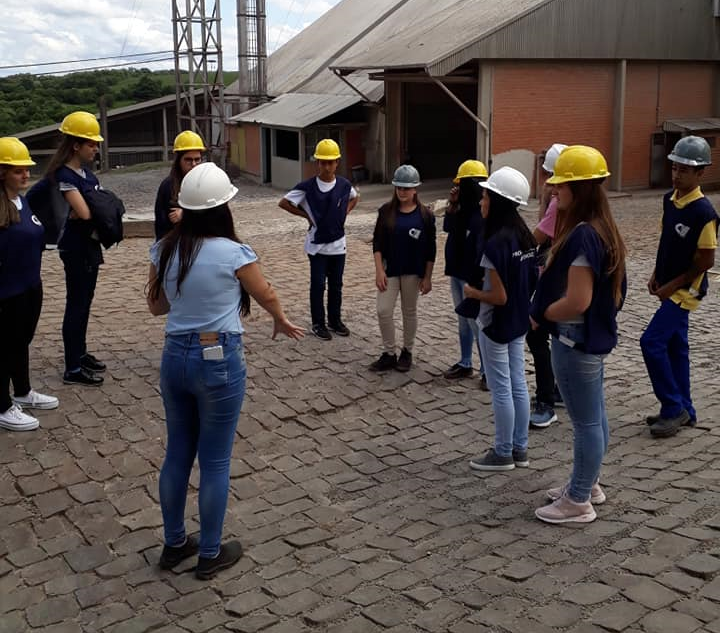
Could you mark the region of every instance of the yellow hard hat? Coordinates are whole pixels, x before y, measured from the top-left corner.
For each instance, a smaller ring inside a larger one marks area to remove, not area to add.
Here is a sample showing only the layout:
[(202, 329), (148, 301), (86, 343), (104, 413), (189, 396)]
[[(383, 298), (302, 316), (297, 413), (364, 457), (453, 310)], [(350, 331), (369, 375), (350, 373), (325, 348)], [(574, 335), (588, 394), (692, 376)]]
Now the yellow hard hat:
[(59, 128), (60, 132), (72, 136), (86, 139), (98, 142), (102, 142), (104, 140), (100, 133), (100, 127), (96, 118), (93, 114), (83, 111), (76, 111), (66, 116), (63, 120)]
[(574, 181), (590, 180), (604, 178), (610, 175), (605, 158), (597, 149), (582, 145), (569, 146), (560, 153), (554, 165), (554, 174), (546, 182), (550, 184), (557, 184)]
[(27, 167), (37, 165), (31, 158), (28, 149), (25, 144), (15, 137), (2, 137), (0, 140), (0, 164), (14, 166)]
[(452, 180), (455, 184), (459, 184), (460, 180), (464, 178), (477, 177), (488, 178), (488, 172), (486, 166), (480, 161), (471, 159), (465, 161), (459, 166), (456, 177)]
[(202, 151), (206, 151), (202, 138), (197, 133), (187, 130), (180, 133), (175, 137), (173, 149), (174, 152), (181, 152), (195, 150)]
[(317, 160), (338, 160), (341, 156), (339, 145), (333, 139), (323, 139), (317, 143), (315, 150), (314, 157)]

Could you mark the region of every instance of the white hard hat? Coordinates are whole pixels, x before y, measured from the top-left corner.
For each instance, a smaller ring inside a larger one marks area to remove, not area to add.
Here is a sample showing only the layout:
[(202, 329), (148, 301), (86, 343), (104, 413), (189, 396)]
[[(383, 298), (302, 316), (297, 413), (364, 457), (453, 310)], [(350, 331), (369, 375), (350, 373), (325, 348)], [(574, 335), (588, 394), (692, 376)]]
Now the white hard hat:
[(479, 183), (481, 187), (491, 190), (499, 195), (519, 204), (526, 205), (530, 191), (530, 187), (527, 179), (521, 172), (509, 166), (505, 166), (492, 173), (486, 181)]
[(555, 143), (548, 149), (545, 155), (545, 159), (542, 167), (545, 171), (550, 173), (554, 173), (554, 169), (555, 163), (560, 154), (568, 146), (560, 143)]
[(214, 208), (226, 203), (236, 195), (238, 190), (231, 182), (226, 173), (212, 162), (197, 165), (183, 178), (178, 198), (179, 205), (184, 209), (198, 211)]

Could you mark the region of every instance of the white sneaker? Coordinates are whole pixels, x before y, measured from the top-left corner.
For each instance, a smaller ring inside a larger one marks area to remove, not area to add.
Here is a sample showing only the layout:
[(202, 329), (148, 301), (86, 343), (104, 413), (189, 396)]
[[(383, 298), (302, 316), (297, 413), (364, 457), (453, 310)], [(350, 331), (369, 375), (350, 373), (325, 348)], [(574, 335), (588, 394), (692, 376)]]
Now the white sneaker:
[(27, 395), (20, 397), (13, 397), (14, 403), (22, 407), (22, 408), (48, 410), (57, 408), (59, 404), (59, 401), (57, 397), (42, 394), (32, 390)]
[(37, 429), (39, 426), (39, 420), (22, 412), (21, 406), (14, 405), (4, 413), (0, 413), (0, 427), (13, 431), (28, 431)]

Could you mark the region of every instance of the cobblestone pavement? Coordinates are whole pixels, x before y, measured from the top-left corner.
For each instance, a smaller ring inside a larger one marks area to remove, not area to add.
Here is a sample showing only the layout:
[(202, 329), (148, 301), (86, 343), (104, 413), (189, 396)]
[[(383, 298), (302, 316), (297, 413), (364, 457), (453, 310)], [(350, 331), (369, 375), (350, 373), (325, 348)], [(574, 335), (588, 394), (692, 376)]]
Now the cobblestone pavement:
[[(247, 548), (242, 562), (208, 582), (196, 581), (187, 566), (172, 574), (155, 567), (162, 546), (156, 477), (163, 458), (164, 423), (157, 381), (164, 319), (149, 316), (143, 298), (149, 239), (129, 240), (106, 254), (90, 323), (91, 350), (109, 363), (102, 389), (74, 388), (61, 384), (63, 277), (56, 253), (44, 254), (45, 305), (32, 351), (34, 386), (60, 396), (59, 410), (39, 413), (41, 429), (30, 433), (0, 433), (0, 632), (98, 632), (123, 633), (189, 631), (377, 633), (590, 632), (720, 633), (720, 442), (718, 380), (717, 286), (692, 320), (692, 370), (699, 425), (665, 441), (651, 439), (643, 418), (656, 410), (637, 340), (655, 305), (645, 291), (656, 239), (659, 198), (655, 196), (613, 200), (629, 249), (630, 293), (621, 318), (622, 343), (607, 361), (607, 399), (612, 438), (602, 477), (609, 501), (598, 508), (599, 520), (582, 528), (542, 525), (532, 516), (547, 487), (567, 479), (571, 457), (571, 427), (563, 409), (558, 424), (531, 434), (530, 468), (495, 474), (471, 473), (467, 459), (487, 449), (493, 436), (489, 395), (479, 390), (477, 378), (450, 384), (440, 374), (457, 359), (455, 320), (440, 256), (431, 295), (421, 298), (415, 368), (408, 374), (373, 375), (365, 369), (379, 351), (369, 239), (373, 214), (354, 214), (349, 221), (349, 256), (345, 281), (345, 320), (354, 333), (347, 339), (270, 341), (271, 321), (256, 305), (247, 327), (248, 390), (237, 432), (225, 534), (239, 538)], [(308, 265), (302, 250), (303, 225), (260, 197), (235, 207), (239, 233), (253, 245), (292, 318), (307, 324)], [(195, 493), (189, 499), (190, 531), (197, 530)]]

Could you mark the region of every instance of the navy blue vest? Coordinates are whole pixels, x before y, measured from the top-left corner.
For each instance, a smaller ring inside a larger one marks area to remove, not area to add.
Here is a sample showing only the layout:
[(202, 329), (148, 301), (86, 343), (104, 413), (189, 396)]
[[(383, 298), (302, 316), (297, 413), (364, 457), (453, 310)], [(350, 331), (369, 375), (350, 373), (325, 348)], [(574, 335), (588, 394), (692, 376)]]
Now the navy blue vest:
[[(555, 258), (539, 278), (530, 313), (534, 320), (548, 329), (553, 335), (557, 335), (557, 324), (546, 320), (543, 315), (548, 306), (564, 296), (567, 290), (568, 271), (574, 260), (583, 253), (586, 257), (593, 272), (593, 293), (590, 305), (584, 314), (584, 343), (577, 348), (582, 351), (593, 354), (607, 354), (617, 345), (617, 327), (616, 316), (619, 309), (615, 304), (612, 281), (607, 272), (608, 265), (606, 248), (599, 235), (590, 224), (583, 223), (576, 226)], [(623, 282), (623, 297), (627, 288)]]
[[(63, 255), (80, 258), (89, 265), (98, 265), (104, 262), (99, 241), (91, 237), (94, 229), (93, 222), (86, 220), (68, 218), (58, 241), (58, 248)], [(74, 185), (82, 195), (100, 186), (97, 178), (89, 169), (85, 169), (85, 178), (66, 166), (62, 166), (54, 173), (55, 183), (65, 182)]]
[(315, 176), (298, 184), (293, 188), (304, 192), (316, 226), (316, 230), (313, 242), (317, 244), (325, 244), (334, 242), (344, 236), (344, 226), (352, 185), (347, 179), (337, 176), (335, 185), (329, 192), (323, 192), (319, 189)]
[[(706, 197), (695, 200), (681, 209), (677, 208), (671, 199), (672, 192), (668, 192), (663, 199), (663, 208), (662, 231), (656, 259), (655, 273), (657, 284), (662, 285), (685, 273), (691, 268), (697, 249), (697, 243), (703, 229), (707, 223), (714, 220), (717, 228), (718, 217), (712, 205)], [(702, 299), (707, 292), (708, 282), (706, 272), (702, 279), (697, 298)], [(691, 284), (687, 284), (683, 288), (689, 288)]]
[(492, 263), (502, 282), (506, 292), (507, 298), (505, 305), (493, 305), (492, 322), (482, 330), (494, 342), (504, 344), (526, 334), (529, 326), (529, 301), (534, 287), (536, 270), (535, 249), (523, 251), (515, 234), (508, 229), (503, 229), (491, 237), (485, 244), (484, 253)]
[(44, 246), (44, 230), (41, 223), (33, 214), (25, 198), (21, 195), (22, 208), (19, 213), (21, 222), (10, 224), (6, 229), (0, 229), (0, 300), (19, 295), (40, 284), (41, 257)]

